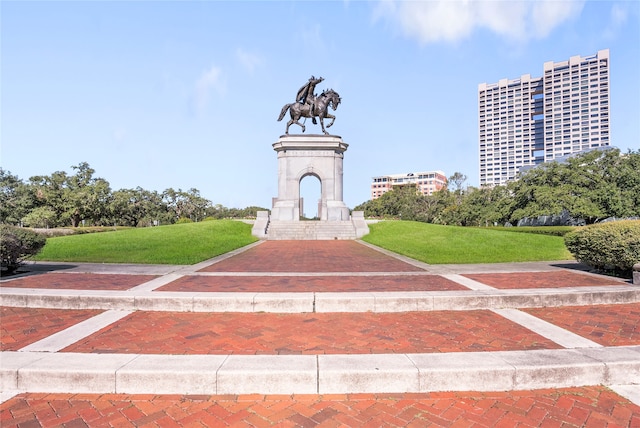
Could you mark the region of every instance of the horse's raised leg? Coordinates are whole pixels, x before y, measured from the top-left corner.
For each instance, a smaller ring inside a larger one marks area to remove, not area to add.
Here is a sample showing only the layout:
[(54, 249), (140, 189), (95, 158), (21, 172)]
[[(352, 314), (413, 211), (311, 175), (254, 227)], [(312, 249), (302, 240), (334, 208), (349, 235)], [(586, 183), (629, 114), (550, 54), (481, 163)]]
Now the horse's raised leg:
[(321, 115), (319, 117), (322, 130), (325, 135), (329, 135), (330, 134), (326, 131), (324, 123), (324, 117), (325, 116)]
[(331, 127), (333, 124), (335, 120), (335, 116), (328, 113), (327, 113), (325, 117), (329, 119), (331, 119), (331, 121), (327, 126), (327, 128)]

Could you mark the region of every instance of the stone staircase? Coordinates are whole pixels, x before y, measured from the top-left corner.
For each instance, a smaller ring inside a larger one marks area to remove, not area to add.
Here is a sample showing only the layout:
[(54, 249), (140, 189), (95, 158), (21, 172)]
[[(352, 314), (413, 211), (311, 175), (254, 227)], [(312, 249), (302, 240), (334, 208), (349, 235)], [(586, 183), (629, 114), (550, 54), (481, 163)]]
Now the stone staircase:
[(349, 220), (328, 220), (314, 221), (280, 220), (272, 219), (267, 211), (259, 211), (253, 225), (252, 234), (260, 239), (275, 240), (349, 240), (358, 239), (369, 233), (369, 228), (364, 218), (364, 213), (361, 211), (355, 211), (351, 213)]
[[(602, 384), (633, 397), (640, 397), (640, 345), (636, 342), (625, 345), (598, 343), (523, 310), (527, 308), (556, 308), (569, 311), (571, 306), (625, 304), (630, 315), (640, 301), (640, 289), (618, 279), (597, 282), (593, 273), (576, 273), (555, 288), (496, 288), (468, 277), (468, 273), (502, 275), (510, 272), (513, 281), (536, 283), (546, 273), (565, 272), (557, 264), (429, 265), (384, 251), (391, 259), (343, 244), (332, 246), (289, 243), (259, 242), (192, 266), (80, 264), (45, 264), (41, 267), (62, 272), (67, 287), (38, 288), (37, 283), (53, 281), (53, 274), (33, 275), (2, 281), (0, 300), (1, 306), (39, 310), (97, 309), (103, 312), (15, 350), (0, 352), (0, 402), (22, 392), (86, 394), (147, 394), (236, 395), (240, 394), (288, 395), (431, 393), (441, 391), (499, 391), (552, 389)], [(364, 280), (371, 284), (392, 279), (395, 284), (410, 283), (425, 277), (434, 282), (438, 278), (462, 286), (449, 291), (436, 286), (430, 291), (345, 291)], [(276, 316), (281, 322), (278, 332), (289, 331), (277, 354), (236, 353), (240, 343), (254, 334), (266, 343), (272, 341)], [(125, 290), (91, 288), (95, 281), (89, 274), (111, 275), (115, 286), (129, 275), (147, 275), (154, 278)], [(379, 353), (364, 351), (378, 345), (388, 350), (409, 336), (394, 332), (422, 319), (426, 327), (421, 334), (414, 328), (416, 349)], [(95, 334), (119, 325), (129, 335), (127, 349), (135, 342), (143, 345), (138, 350), (118, 351), (122, 334), (112, 334), (111, 339), (88, 340)], [(220, 333), (216, 343), (198, 323), (216, 312), (236, 321), (216, 321)], [(622, 320), (633, 318), (619, 310), (607, 310), (606, 325), (622, 325)], [(18, 334), (33, 323), (33, 314), (25, 314), (19, 324), (6, 324)], [(513, 336), (521, 344), (529, 337), (528, 348), (496, 345), (501, 339)], [(183, 277), (191, 284), (189, 291), (162, 290)], [(365, 317), (359, 327), (332, 332), (334, 322), (337, 330), (349, 319)], [(311, 331), (311, 318), (329, 320), (328, 329)], [(322, 351), (345, 341), (358, 352)], [(179, 321), (151, 329), (156, 316)], [(211, 279), (226, 282), (226, 292), (211, 288)], [(289, 353), (301, 344), (318, 354)], [(272, 280), (282, 285), (266, 292), (263, 284)], [(369, 335), (375, 321), (386, 332)], [(336, 259), (345, 262), (345, 271), (334, 271)], [(303, 278), (314, 275), (319, 291)], [(579, 325), (586, 325), (598, 315), (586, 315)], [(293, 292), (298, 281), (306, 291)], [(236, 338), (218, 341), (224, 334)], [(16, 287), (23, 279), (28, 287)], [(376, 313), (376, 320), (363, 315)], [(382, 271), (367, 271), (370, 265)], [(229, 287), (234, 276), (238, 285)], [(75, 344), (77, 349), (62, 352)], [(571, 319), (570, 311), (562, 319)]]
[(357, 239), (356, 229), (352, 221), (271, 221), (267, 229), (266, 239), (271, 240), (332, 240)]

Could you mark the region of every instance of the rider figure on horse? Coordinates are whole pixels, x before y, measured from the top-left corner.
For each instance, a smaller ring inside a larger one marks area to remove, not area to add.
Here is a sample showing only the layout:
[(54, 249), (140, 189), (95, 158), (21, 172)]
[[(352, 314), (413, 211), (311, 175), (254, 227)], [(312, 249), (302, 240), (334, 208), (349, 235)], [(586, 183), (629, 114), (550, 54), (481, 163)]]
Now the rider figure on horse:
[[(336, 117), (329, 112), (329, 107), (336, 110), (341, 101), (340, 95), (332, 89), (324, 90), (317, 98), (314, 92), (316, 85), (324, 80), (322, 77), (318, 78), (312, 76), (298, 91), (294, 102), (284, 105), (277, 120), (280, 121), (284, 118), (287, 112), (289, 112), (290, 118), (284, 132), (288, 135), (290, 125), (296, 124), (302, 128), (303, 133), (305, 130), (305, 125), (299, 122), (299, 118), (311, 118), (314, 124), (317, 124), (316, 117), (317, 117), (325, 135), (330, 135), (326, 129), (332, 126)], [(325, 127), (324, 122), (325, 118), (332, 121)]]
[(314, 92), (316, 85), (324, 80), (322, 77), (316, 78), (312, 75), (310, 79), (298, 90), (296, 98), (296, 102), (299, 102), (304, 105), (308, 105), (309, 107), (310, 116), (313, 118), (313, 123), (316, 124), (315, 115), (315, 96)]

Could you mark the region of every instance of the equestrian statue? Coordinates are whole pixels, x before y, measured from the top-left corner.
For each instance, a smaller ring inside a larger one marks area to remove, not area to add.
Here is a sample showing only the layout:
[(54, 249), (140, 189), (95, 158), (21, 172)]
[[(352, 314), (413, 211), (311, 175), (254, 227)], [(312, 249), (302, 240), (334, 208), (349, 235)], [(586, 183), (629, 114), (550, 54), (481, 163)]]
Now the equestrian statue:
[(316, 117), (319, 118), (323, 133), (329, 135), (325, 128), (324, 119), (331, 119), (331, 122), (325, 127), (330, 128), (335, 120), (335, 116), (329, 113), (329, 105), (335, 111), (341, 101), (339, 94), (332, 89), (324, 90), (318, 97), (314, 93), (316, 85), (324, 80), (322, 77), (316, 78), (312, 75), (308, 82), (298, 90), (295, 103), (287, 104), (283, 107), (279, 116), (278, 121), (282, 121), (288, 109), (290, 114), (290, 119), (287, 124), (285, 133), (288, 135), (290, 125), (295, 123), (301, 127), (303, 132), (305, 132), (305, 125), (299, 122), (300, 117), (312, 119), (313, 124), (317, 124)]

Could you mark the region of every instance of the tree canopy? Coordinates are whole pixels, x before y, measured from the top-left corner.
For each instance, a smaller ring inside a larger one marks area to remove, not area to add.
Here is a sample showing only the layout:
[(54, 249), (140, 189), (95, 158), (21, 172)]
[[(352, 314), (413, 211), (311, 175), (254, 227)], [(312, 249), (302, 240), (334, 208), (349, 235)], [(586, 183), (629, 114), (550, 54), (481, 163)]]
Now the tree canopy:
[[(354, 208), (369, 217), (387, 217), (441, 224), (469, 226), (487, 226), (496, 224), (515, 223), (524, 218), (567, 214), (590, 224), (609, 217), (623, 218), (640, 216), (640, 150), (621, 153), (619, 149), (611, 148), (607, 150), (596, 150), (569, 157), (565, 162), (547, 162), (521, 173), (518, 179), (501, 186), (478, 188), (465, 185), (467, 177), (458, 171), (451, 176), (447, 187), (428, 196), (422, 195), (414, 185), (397, 186), (377, 199), (368, 201)], [(170, 224), (179, 221), (199, 221), (206, 218), (231, 218), (254, 217), (261, 207), (228, 208), (203, 198), (195, 187), (186, 191), (170, 188), (160, 193), (141, 188), (112, 190), (107, 180), (95, 176), (95, 170), (84, 162), (72, 167), (73, 174), (58, 170), (52, 174), (32, 177), (26, 182), (0, 167), (0, 223), (38, 227), (78, 226), (83, 222), (89, 225), (147, 226), (157, 224)]]
[(367, 217), (391, 217), (443, 224), (475, 226), (485, 226), (497, 224), (514, 223), (523, 218), (568, 214), (572, 217), (591, 223), (610, 217), (622, 218), (640, 216), (640, 150), (621, 153), (619, 149), (612, 148), (607, 150), (595, 150), (570, 157), (564, 162), (547, 162), (522, 173), (517, 179), (505, 185), (486, 188), (464, 187), (466, 176), (458, 171), (452, 175), (446, 188), (427, 196), (420, 195), (414, 186), (396, 187), (377, 199), (368, 201), (356, 207), (355, 210), (364, 210)]
[(169, 188), (161, 193), (140, 188), (112, 190), (107, 180), (95, 176), (95, 171), (88, 163), (84, 162), (72, 167), (73, 175), (63, 171), (57, 171), (49, 175), (33, 176), (26, 182), (0, 167), (0, 223), (44, 228), (66, 226), (78, 227), (82, 224), (102, 226), (108, 225), (129, 226), (133, 227), (175, 223), (180, 220), (199, 221), (208, 218), (226, 218), (255, 216), (257, 211), (264, 208), (250, 207), (242, 209), (222, 207), (202, 197), (197, 189), (193, 188), (186, 191)]

